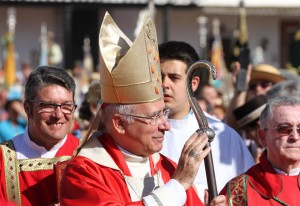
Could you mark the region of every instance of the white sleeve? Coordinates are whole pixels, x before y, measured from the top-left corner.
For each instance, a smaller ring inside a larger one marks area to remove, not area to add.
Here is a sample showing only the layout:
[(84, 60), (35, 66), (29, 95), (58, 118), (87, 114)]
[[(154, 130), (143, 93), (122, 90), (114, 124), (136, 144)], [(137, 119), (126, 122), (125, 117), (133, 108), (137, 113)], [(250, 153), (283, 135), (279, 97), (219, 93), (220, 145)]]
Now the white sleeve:
[(174, 179), (172, 179), (169, 181), (163, 186), (154, 190), (150, 195), (144, 197), (143, 200), (144, 204), (148, 206), (181, 206), (185, 204), (187, 198), (185, 189), (184, 188), (179, 182)]

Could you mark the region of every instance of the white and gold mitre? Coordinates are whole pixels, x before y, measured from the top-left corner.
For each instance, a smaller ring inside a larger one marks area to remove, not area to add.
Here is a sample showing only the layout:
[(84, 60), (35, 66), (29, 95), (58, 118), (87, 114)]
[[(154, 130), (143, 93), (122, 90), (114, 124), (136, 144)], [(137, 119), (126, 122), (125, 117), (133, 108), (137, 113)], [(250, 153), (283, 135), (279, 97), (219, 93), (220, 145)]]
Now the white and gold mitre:
[(100, 78), (101, 88), (101, 98), (104, 103), (134, 104), (158, 101), (163, 98), (161, 75), (158, 49), (157, 36), (154, 22), (152, 21), (150, 17), (145, 17), (141, 30), (135, 41), (132, 43), (129, 39), (120, 29), (116, 24), (108, 12), (106, 12), (101, 27), (99, 37), (99, 44), (101, 56)]

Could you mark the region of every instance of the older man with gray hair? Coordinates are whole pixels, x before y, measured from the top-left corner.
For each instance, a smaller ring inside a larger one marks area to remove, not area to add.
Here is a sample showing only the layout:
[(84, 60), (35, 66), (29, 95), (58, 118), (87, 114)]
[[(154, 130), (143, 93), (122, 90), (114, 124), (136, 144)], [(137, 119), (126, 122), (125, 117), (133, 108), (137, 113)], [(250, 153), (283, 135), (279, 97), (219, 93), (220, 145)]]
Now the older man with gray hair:
[(258, 135), (265, 150), (260, 158), (260, 162), (251, 168), (245, 173), (229, 181), (221, 193), (227, 196), (228, 205), (299, 205), (300, 187), (300, 103), (300, 99), (296, 97), (277, 97), (269, 100), (260, 117), (260, 128), (258, 131)]
[[(184, 146), (178, 166), (169, 159), (158, 153), (162, 148), (165, 133), (170, 127), (167, 121), (169, 111), (165, 109), (163, 95), (156, 33), (155, 26), (151, 18), (145, 18), (141, 31), (134, 42), (130, 41), (118, 27), (110, 15), (106, 13), (100, 30), (99, 41), (102, 60), (103, 64), (100, 69), (101, 85), (101, 98), (103, 102), (101, 107), (100, 124), (95, 124), (100, 131), (91, 136), (79, 149), (79, 153), (68, 164), (62, 180), (61, 197), (61, 205), (146, 205), (157, 206), (168, 205), (172, 206), (193, 205), (203, 205), (192, 186), (200, 164), (211, 148), (203, 149), (208, 140), (207, 135), (194, 133)], [(225, 196), (218, 196), (212, 200), (211, 205), (225, 205)]]

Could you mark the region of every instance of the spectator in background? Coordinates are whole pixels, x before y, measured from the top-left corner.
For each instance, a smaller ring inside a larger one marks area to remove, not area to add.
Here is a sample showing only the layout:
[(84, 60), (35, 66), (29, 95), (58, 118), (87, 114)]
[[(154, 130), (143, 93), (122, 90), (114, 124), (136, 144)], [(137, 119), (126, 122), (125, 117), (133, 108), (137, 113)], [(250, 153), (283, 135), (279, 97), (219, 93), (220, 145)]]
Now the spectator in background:
[(293, 80), (300, 81), (300, 77), (298, 73), (296, 72), (295, 71), (295, 70), (287, 68), (288, 69), (279, 69), (282, 76), (287, 80)]
[(206, 112), (209, 113), (211, 112), (212, 108), (209, 102), (203, 97), (199, 95), (195, 95), (196, 98), (201, 109)]
[(270, 65), (264, 64), (257, 64), (259, 65), (255, 65), (251, 73), (247, 95), (246, 101), (247, 101), (259, 95), (265, 95), (268, 90), (275, 84), (285, 80), (287, 79), (281, 74), (280, 70)]
[(24, 87), (27, 81), (29, 76), (32, 71), (33, 70), (31, 64), (27, 61), (23, 61), (21, 67), (21, 71), (18, 71), (17, 73), (17, 77), (14, 84), (9, 88), (9, 93), (14, 93), (19, 95), (22, 101), (24, 97)]
[(300, 81), (298, 80), (288, 80), (279, 83), (275, 85), (269, 90), (268, 90), (266, 95), (267, 95), (269, 99), (279, 96), (289, 96), (300, 97)]
[(95, 81), (91, 83), (87, 93), (86, 92), (85, 98), (80, 107), (79, 110), (80, 129), (83, 137), (84, 137), (87, 130), (95, 116), (97, 111), (97, 107), (101, 99), (101, 94), (100, 81)]
[(27, 118), (23, 106), (22, 108), (22, 103), (21, 96), (17, 93), (10, 92), (8, 95), (8, 98), (6, 102), (5, 109), (7, 114), (7, 118), (6, 119), (1, 121), (0, 124), (0, 142), (3, 142), (11, 139), (17, 135), (24, 132), (27, 122)]
[(225, 121), (226, 113), (226, 107), (222, 104), (220, 105), (215, 105), (215, 106), (212, 110), (210, 114), (220, 120), (224, 122)]
[[(249, 88), (245, 91), (239, 91), (235, 89), (233, 98), (232, 98), (230, 103), (227, 109), (226, 118), (226, 123), (232, 127), (236, 129), (237, 127), (237, 123), (235, 118), (233, 114), (233, 110), (243, 105), (248, 101), (256, 96), (261, 95), (265, 95), (268, 90), (274, 85), (282, 81), (285, 81), (286, 79), (281, 73), (279, 69), (270, 65), (264, 64), (258, 64), (253, 67), (250, 64), (248, 67), (246, 82)], [(240, 64), (235, 62), (234, 67), (233, 76), (233, 80), (234, 88), (236, 88), (236, 81), (240, 68)]]
[(222, 105), (222, 98), (220, 98), (220, 96), (216, 88), (213, 86), (209, 84), (201, 84), (201, 82), (198, 89), (198, 93), (197, 96), (201, 96), (207, 100), (211, 106), (213, 108), (218, 105)]
[[(81, 105), (84, 100), (84, 94), (87, 93), (89, 85), (89, 80), (85, 73), (84, 72), (81, 61), (77, 60), (74, 63), (74, 65), (71, 72), (71, 76), (72, 76), (75, 82), (76, 86), (75, 97), (75, 102), (79, 105), (77, 106), (81, 106)], [(79, 110), (77, 110), (74, 115), (77, 119), (79, 116)]]
[[(89, 85), (89, 77), (84, 73), (84, 69), (80, 60), (76, 60), (74, 63), (72, 70), (68, 71), (74, 80), (76, 85), (75, 97), (74, 98), (76, 103), (81, 109), (83, 103), (84, 104), (85, 104), (85, 94), (87, 93)], [(84, 130), (86, 129), (82, 130), (82, 122), (80, 122), (80, 111), (79, 109), (74, 112), (74, 123), (71, 132), (74, 135), (78, 138), (82, 138), (84, 134), (82, 132), (86, 131)]]
[(0, 88), (0, 121), (3, 121), (7, 119), (7, 113), (5, 109), (5, 106), (7, 102), (7, 98), (8, 94), (7, 90), (3, 88)]
[(195, 95), (199, 102), (199, 99), (206, 99), (208, 102), (208, 104), (206, 108), (209, 110), (205, 111), (213, 116), (214, 116), (222, 121), (224, 120), (226, 112), (226, 109), (224, 105), (223, 106), (223, 101), (221, 95), (213, 85), (207, 83), (203, 84), (200, 83), (200, 84), (198, 88), (195, 93), (197, 93)]
[(29, 62), (25, 61), (22, 63), (21, 69), (23, 78), (22, 79), (23, 84), (24, 86), (27, 81), (31, 72), (33, 71), (32, 66)]
[(260, 141), (257, 135), (257, 131), (259, 128), (259, 117), (267, 102), (267, 97), (264, 95), (260, 95), (258, 96), (253, 98), (240, 107), (236, 108), (233, 112), (234, 115), (238, 125), (237, 130), (240, 134), (245, 142), (255, 161), (257, 163), (259, 158), (262, 151), (262, 146)]

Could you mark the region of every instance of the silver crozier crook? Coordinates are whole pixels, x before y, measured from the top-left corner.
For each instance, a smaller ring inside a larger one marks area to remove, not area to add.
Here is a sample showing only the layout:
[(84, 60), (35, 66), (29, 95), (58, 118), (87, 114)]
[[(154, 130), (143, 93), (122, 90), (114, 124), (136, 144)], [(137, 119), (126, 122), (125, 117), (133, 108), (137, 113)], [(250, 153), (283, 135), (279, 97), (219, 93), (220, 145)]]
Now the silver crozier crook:
[[(213, 79), (216, 79), (216, 75), (217, 76), (215, 67), (209, 62), (204, 60), (200, 60), (191, 65), (189, 69), (188, 68), (186, 83), (187, 93), (188, 99), (190, 103), (192, 109), (195, 114), (197, 121), (199, 125), (199, 129), (196, 131), (199, 133), (203, 132), (207, 134), (209, 140), (205, 148), (208, 147), (213, 140), (215, 135), (215, 132), (210, 128), (209, 128), (207, 120), (201, 108), (198, 103), (197, 99), (194, 97), (191, 84), (193, 76), (193, 75), (197, 69), (201, 70), (202, 69), (207, 69), (210, 73)], [(210, 203), (212, 199), (218, 195), (215, 177), (214, 167), (213, 162), (211, 150), (208, 155), (204, 159), (206, 174), (209, 193), (209, 201)]]

